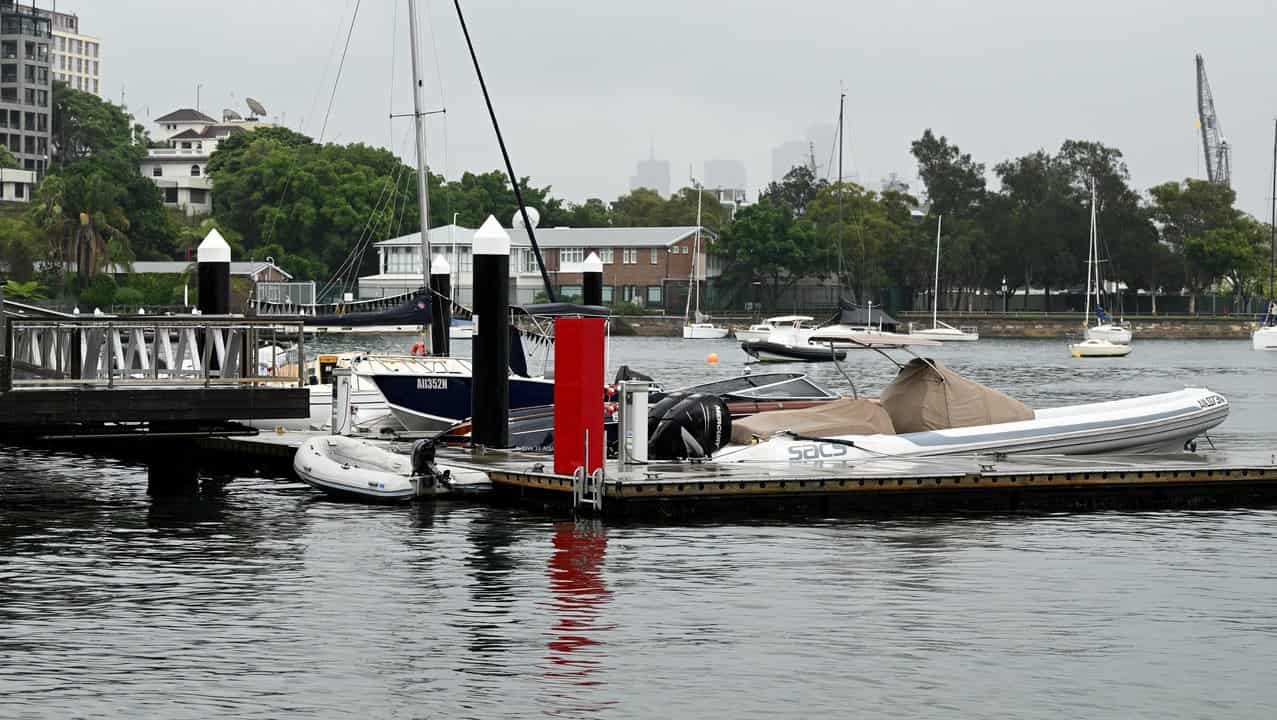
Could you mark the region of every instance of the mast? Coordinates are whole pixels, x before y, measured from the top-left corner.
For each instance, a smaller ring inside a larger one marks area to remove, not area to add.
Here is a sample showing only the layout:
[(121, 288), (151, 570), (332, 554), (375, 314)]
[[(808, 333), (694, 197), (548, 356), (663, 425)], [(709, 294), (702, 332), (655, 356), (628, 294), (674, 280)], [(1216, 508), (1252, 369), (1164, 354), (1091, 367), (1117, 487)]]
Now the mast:
[(702, 213), (702, 195), (701, 186), (698, 181), (692, 181), (696, 189), (698, 198), (695, 243), (695, 250), (693, 258), (692, 269), (693, 280), (696, 287), (696, 293), (695, 318), (696, 322), (700, 322), (700, 297), (699, 278), (697, 278), (697, 271), (701, 255), (701, 235)]
[(845, 93), (840, 86), (840, 103), (838, 129), (838, 164), (837, 191), (838, 213), (837, 246), (837, 271), (839, 284), (841, 285), (843, 270), (843, 191), (841, 184), (843, 179), (843, 137)]
[(936, 246), (935, 261), (935, 270), (933, 278), (934, 282), (933, 297), (933, 329), (938, 328), (938, 281), (940, 250), (942, 219), (942, 215), (937, 218)]
[[(431, 254), (428, 234), (429, 228), (428, 174), (426, 156), (425, 120), (423, 108), (423, 85), (419, 75), (417, 17), (417, 7), (416, 0), (408, 0), (413, 91), (413, 97), (418, 186), (421, 266), (423, 287), (429, 287), (430, 260)], [(424, 333), (423, 338), (427, 351), (431, 350), (429, 333)]]
[(1274, 293), (1274, 276), (1277, 271), (1277, 118), (1274, 122), (1274, 153), (1272, 210), (1270, 230), (1271, 234), (1270, 243), (1270, 274), (1269, 303), (1277, 301), (1277, 297)]
[(1088, 327), (1090, 318), (1090, 303), (1092, 288), (1093, 273), (1095, 262), (1095, 226), (1096, 222), (1095, 205), (1095, 190), (1093, 186), (1092, 191), (1090, 214), (1090, 230), (1088, 240), (1087, 283), (1085, 295), (1085, 307), (1083, 327)]

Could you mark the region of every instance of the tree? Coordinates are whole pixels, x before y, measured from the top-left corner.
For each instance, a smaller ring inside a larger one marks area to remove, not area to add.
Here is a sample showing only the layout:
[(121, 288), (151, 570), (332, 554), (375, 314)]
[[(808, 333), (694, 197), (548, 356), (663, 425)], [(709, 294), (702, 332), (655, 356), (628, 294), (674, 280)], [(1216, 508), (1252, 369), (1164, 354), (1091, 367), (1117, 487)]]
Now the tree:
[(722, 237), (720, 246), (729, 263), (729, 279), (740, 285), (750, 282), (757, 278), (767, 278), (773, 305), (777, 302), (783, 279), (791, 285), (805, 275), (810, 268), (809, 260), (815, 253), (815, 239), (810, 222), (796, 222), (787, 209), (762, 199), (756, 204), (741, 209)]
[(918, 173), (926, 187), (932, 213), (948, 216), (970, 217), (983, 199), (985, 191), (984, 165), (973, 161), (969, 154), (962, 153), (958, 147), (949, 143), (944, 136), (936, 137), (930, 129), (926, 129), (921, 137), (911, 144), (911, 151), (918, 163)]
[(776, 206), (784, 209), (796, 218), (805, 214), (808, 204), (814, 200), (822, 189), (828, 185), (827, 181), (816, 178), (812, 170), (806, 166), (799, 165), (791, 169), (780, 182), (771, 182), (760, 194), (760, 200), (766, 200)]
[(611, 210), (606, 202), (598, 198), (590, 198), (581, 204), (569, 204), (567, 208), (567, 226), (580, 228), (599, 227), (607, 227), (613, 224)]
[(34, 276), (34, 265), (44, 254), (39, 229), (24, 216), (2, 216), (0, 220), (0, 264), (7, 268), (6, 276), (10, 281), (29, 282)]
[(80, 288), (86, 287), (90, 279), (100, 271), (112, 265), (130, 266), (135, 257), (128, 239), (129, 220), (121, 205), (126, 190), (114, 182), (108, 172), (85, 162), (66, 175), (49, 175), (39, 186), (30, 217), (46, 234), (50, 241), (51, 258), (60, 261), (64, 268), (74, 262)]
[(1196, 312), (1196, 296), (1219, 276), (1212, 274), (1219, 267), (1212, 262), (1209, 268), (1198, 263), (1211, 256), (1206, 247), (1218, 244), (1229, 244), (1234, 240), (1230, 234), (1216, 234), (1207, 239), (1207, 232), (1232, 227), (1241, 214), (1233, 207), (1235, 196), (1234, 190), (1225, 186), (1189, 178), (1182, 183), (1172, 182), (1164, 183), (1149, 189), (1153, 200), (1151, 215), (1160, 227), (1161, 238), (1180, 259), (1183, 275), (1183, 285), (1191, 292), (1189, 313)]
[(666, 201), (657, 191), (647, 188), (637, 188), (626, 194), (619, 197), (611, 203), (611, 213), (613, 224), (619, 227), (648, 227), (662, 225), (666, 211)]
[(0, 168), (17, 168), (21, 165), (8, 149), (7, 147), (0, 145)]

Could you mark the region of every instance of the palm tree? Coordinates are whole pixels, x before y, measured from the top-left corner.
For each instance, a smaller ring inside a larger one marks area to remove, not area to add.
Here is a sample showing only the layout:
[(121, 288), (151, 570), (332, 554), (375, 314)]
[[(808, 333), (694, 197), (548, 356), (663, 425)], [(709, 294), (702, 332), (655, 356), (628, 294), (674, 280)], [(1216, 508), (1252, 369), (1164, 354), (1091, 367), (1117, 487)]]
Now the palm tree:
[(129, 221), (121, 205), (124, 192), (104, 171), (67, 176), (49, 175), (37, 190), (36, 202), (31, 210), (31, 218), (48, 236), (50, 258), (60, 263), (66, 270), (73, 261), (81, 288), (97, 273), (113, 265), (130, 268), (135, 258), (127, 234)]

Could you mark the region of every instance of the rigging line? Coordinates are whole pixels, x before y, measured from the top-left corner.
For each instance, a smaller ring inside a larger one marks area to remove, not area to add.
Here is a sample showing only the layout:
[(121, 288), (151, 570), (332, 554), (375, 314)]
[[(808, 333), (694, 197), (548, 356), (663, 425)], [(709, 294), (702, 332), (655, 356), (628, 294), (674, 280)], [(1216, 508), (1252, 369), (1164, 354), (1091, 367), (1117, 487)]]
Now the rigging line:
[(322, 144), (337, 92), (344, 67), (362, 0), (356, 0), (355, 6), (343, 49), (334, 80), (329, 102), (319, 136), (318, 141)]
[(391, 178), (387, 177), (377, 201), (356, 242), (354, 247), (321, 290), (321, 295), (327, 293), (330, 288), (345, 286), (348, 273), (358, 266), (358, 259), (362, 254), (367, 241), (371, 236), (370, 229), (373, 225), (378, 210), (382, 208), (388, 194)]
[(393, 0), (392, 5), (392, 23), (391, 36), (392, 40), (390, 56), (389, 91), (388, 112), (390, 116), (388, 120), (388, 140), (392, 147), (394, 143), (394, 120), (393, 116), (394, 110), (396, 57), (397, 37), (399, 33), (398, 18), (398, 10), (399, 4), (398, 0)]
[(557, 302), (557, 297), (546, 268), (539, 245), (536, 240), (533, 225), (530, 221), (522, 195), (519, 181), (514, 172), (512, 165), (478, 61), (476, 52), (468, 30), (460, 4), (460, 0), (454, 0), (454, 4), (484, 98), (513, 189), (530, 243), (542, 277), (549, 302)]

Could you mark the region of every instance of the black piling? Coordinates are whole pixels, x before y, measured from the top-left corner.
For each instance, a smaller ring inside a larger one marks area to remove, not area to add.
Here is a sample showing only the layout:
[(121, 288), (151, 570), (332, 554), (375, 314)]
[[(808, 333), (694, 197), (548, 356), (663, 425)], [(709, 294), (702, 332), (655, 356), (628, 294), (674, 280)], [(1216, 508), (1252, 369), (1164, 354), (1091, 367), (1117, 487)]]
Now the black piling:
[(506, 448), (509, 444), (509, 298), (509, 269), (510, 237), (494, 216), (490, 216), (476, 232), (473, 240), (475, 332), (472, 345), (472, 443), (491, 448)]
[(602, 290), (603, 286), (603, 264), (597, 253), (591, 252), (582, 265), (583, 304), (598, 306), (603, 304)]
[(197, 248), (198, 276), (198, 308), (202, 314), (222, 315), (229, 314), (230, 304), (230, 273), (231, 251), (230, 247), (218, 231), (213, 228)]
[(451, 298), (450, 276), (451, 272), (449, 262), (441, 255), (436, 255), (432, 262), (429, 283), (431, 294), (431, 318), (432, 348), (435, 355), (445, 357), (450, 356)]

